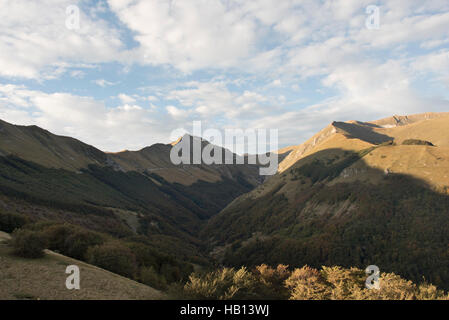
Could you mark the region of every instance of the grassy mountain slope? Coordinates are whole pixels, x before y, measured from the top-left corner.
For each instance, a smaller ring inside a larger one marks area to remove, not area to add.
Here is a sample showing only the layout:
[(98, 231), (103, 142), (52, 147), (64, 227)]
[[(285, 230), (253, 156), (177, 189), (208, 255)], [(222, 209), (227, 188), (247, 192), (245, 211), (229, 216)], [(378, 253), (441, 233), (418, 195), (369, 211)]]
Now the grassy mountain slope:
[(69, 137), (58, 136), (36, 126), (16, 126), (0, 120), (0, 155), (3, 156), (11, 155), (40, 164), (46, 167), (57, 168), (62, 168), (67, 170), (76, 171), (81, 168), (84, 168), (91, 164), (107, 165), (107, 156), (100, 150)]
[[(176, 247), (183, 242), (188, 247), (195, 244), (197, 232), (206, 219), (217, 213), (236, 197), (249, 191), (259, 184), (258, 165), (210, 165), (174, 166), (169, 159), (172, 145), (157, 144), (139, 151), (107, 154), (72, 138), (57, 136), (35, 126), (16, 126), (0, 121), (0, 190), (3, 195), (38, 205), (89, 215), (95, 215), (128, 221), (118, 223), (121, 229), (147, 236), (170, 247), (169, 243)], [(203, 140), (203, 145), (209, 144)], [(192, 139), (189, 135), (185, 139)]]
[[(170, 160), (170, 152), (174, 144), (156, 144), (137, 151), (126, 151), (115, 153), (105, 153), (93, 147), (73, 138), (55, 135), (36, 126), (16, 126), (0, 120), (0, 156), (7, 156), (11, 155), (25, 160), (33, 162), (48, 168), (63, 169), (71, 171), (78, 171), (91, 165), (108, 166), (117, 171), (132, 171), (153, 173), (162, 177), (169, 182), (174, 182), (186, 185), (190, 185), (200, 180), (208, 182), (216, 182), (221, 180), (223, 175), (233, 180), (236, 175), (243, 175), (251, 184), (256, 185), (260, 183), (260, 179), (258, 175), (258, 166), (252, 165), (227, 166), (219, 165), (204, 166), (200, 165), (176, 166)], [(186, 135), (182, 139), (194, 140), (191, 136)], [(210, 143), (202, 141), (203, 148)]]
[(412, 123), (408, 125), (391, 128), (380, 128), (376, 130), (394, 138), (397, 143), (401, 143), (405, 140), (418, 138), (424, 140), (432, 142), (434, 145), (442, 147), (449, 147), (449, 130), (447, 130), (449, 123), (449, 114), (443, 114), (438, 117), (431, 119), (426, 119)]
[[(415, 116), (413, 122), (387, 128), (380, 128), (373, 124), (356, 122), (333, 123), (305, 143), (295, 148), (281, 165), (279, 173), (251, 192), (240, 197), (209, 221), (202, 234), (213, 256), (228, 265), (233, 265), (269, 263), (273, 265), (281, 263), (297, 266), (308, 264), (312, 266), (331, 265), (354, 266), (363, 268), (370, 264), (378, 265), (383, 271), (394, 272), (417, 281), (423, 277), (445, 288), (449, 282), (448, 266), (449, 262), (449, 199), (447, 192), (449, 185), (449, 150), (442, 141), (448, 133), (449, 117), (442, 115), (433, 117)], [(402, 145), (403, 140), (413, 138), (432, 142), (436, 146), (418, 145)], [(425, 128), (438, 127), (432, 132)]]
[[(349, 121), (345, 123), (341, 122), (334, 122), (304, 143), (298, 146), (290, 147), (293, 151), (279, 166), (279, 172), (284, 172), (302, 158), (313, 154), (319, 151), (328, 149), (359, 150), (390, 141), (394, 141), (396, 146), (382, 150), (387, 154), (382, 154), (378, 151), (373, 152), (367, 160), (368, 166), (384, 171), (403, 173), (421, 179), (438, 188), (444, 188), (448, 185), (446, 169), (448, 167), (447, 158), (449, 142), (449, 113), (426, 113), (408, 116), (396, 116), (376, 121), (368, 122)], [(415, 146), (399, 146), (408, 139), (417, 139), (431, 143), (435, 146), (426, 148)]]
[[(256, 165), (206, 165), (202, 164), (174, 165), (170, 159), (170, 153), (173, 146), (185, 139), (189, 141), (191, 148), (191, 154), (193, 149), (192, 144), (194, 139), (199, 139), (186, 134), (175, 143), (166, 145), (162, 144), (156, 144), (138, 151), (125, 151), (117, 153), (111, 153), (107, 155), (125, 171), (133, 171), (153, 173), (163, 178), (170, 183), (177, 183), (189, 186), (201, 180), (206, 182), (215, 183), (221, 181), (225, 177), (229, 179), (235, 179), (238, 177), (244, 177), (250, 185), (257, 186), (261, 181), (259, 174), (259, 167)], [(228, 150), (217, 146), (223, 154), (228, 153), (233, 157), (236, 157)], [(206, 140), (201, 141), (202, 151), (209, 144)]]
[[(17, 257), (11, 254), (11, 247), (5, 242), (10, 239), (8, 234), (0, 231), (0, 300), (9, 299), (56, 300), (125, 300), (129, 299), (136, 300), (144, 299), (149, 300), (162, 299), (166, 298), (161, 292), (150, 287), (78, 260), (67, 257), (46, 249), (45, 257), (34, 260)], [(65, 271), (68, 265), (77, 265), (80, 269), (80, 290), (68, 290), (65, 286), (67, 275)]]

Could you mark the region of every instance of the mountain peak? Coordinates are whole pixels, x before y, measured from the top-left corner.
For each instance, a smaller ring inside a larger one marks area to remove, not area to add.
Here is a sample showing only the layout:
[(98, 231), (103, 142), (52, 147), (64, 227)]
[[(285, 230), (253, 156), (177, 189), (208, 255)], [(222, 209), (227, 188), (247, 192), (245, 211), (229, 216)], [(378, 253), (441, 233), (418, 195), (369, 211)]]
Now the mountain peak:
[(377, 125), (384, 128), (390, 128), (394, 127), (403, 126), (421, 121), (434, 119), (437, 118), (449, 117), (449, 112), (443, 112), (439, 113), (431, 112), (427, 112), (425, 113), (416, 114), (410, 115), (396, 115), (378, 120), (369, 122), (368, 123), (372, 124)]

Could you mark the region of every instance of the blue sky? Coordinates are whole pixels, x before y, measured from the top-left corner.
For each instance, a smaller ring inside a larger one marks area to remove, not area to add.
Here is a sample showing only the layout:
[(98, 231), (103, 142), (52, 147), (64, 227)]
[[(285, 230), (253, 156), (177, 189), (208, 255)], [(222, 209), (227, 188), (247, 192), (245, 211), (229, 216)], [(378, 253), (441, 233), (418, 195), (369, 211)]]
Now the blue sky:
[[(436, 111), (449, 111), (449, 0), (391, 0), (387, 1), (343, 0), (324, 1), (304, 0), (106, 0), (100, 1), (48, 0), (32, 1), (0, 1), (0, 119), (17, 124), (35, 124), (61, 135), (70, 135), (106, 151), (134, 150), (159, 142), (170, 143), (172, 131), (179, 128), (190, 130), (193, 120), (202, 120), (204, 128), (279, 129), (279, 147), (300, 143), (334, 120), (372, 120), (392, 115)], [(370, 15), (365, 9), (374, 4), (379, 8), (379, 28), (368, 28), (366, 22)], [(79, 8), (79, 28), (73, 28), (73, 11), (66, 11), (71, 4)]]

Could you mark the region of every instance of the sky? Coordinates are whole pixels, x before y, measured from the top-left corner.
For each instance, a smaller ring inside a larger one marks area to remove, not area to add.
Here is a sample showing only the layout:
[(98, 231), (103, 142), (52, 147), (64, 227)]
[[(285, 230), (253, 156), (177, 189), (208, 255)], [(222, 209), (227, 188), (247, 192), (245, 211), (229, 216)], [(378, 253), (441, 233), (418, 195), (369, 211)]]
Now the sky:
[(155, 143), (170, 143), (174, 129), (190, 131), (193, 121), (202, 121), (203, 129), (278, 129), (280, 147), (300, 144), (333, 121), (361, 120), (368, 121), (390, 116), (426, 112), (449, 111), (449, 0), (443, 0), (326, 0), (82, 0), (0, 0), (0, 119), (19, 125), (37, 125), (56, 134), (74, 137), (105, 151), (137, 150)]

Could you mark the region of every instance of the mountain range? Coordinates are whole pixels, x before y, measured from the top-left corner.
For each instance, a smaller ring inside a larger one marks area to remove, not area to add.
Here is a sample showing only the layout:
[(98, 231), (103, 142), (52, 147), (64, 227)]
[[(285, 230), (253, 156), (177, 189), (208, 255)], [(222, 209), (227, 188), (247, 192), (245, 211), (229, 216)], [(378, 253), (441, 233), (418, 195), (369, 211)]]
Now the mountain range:
[[(94, 147), (69, 137), (58, 136), (36, 126), (17, 126), (0, 120), (0, 190), (4, 197), (3, 204), (5, 208), (31, 204), (70, 211), (69, 217), (83, 215), (82, 219), (73, 217), (68, 220), (83, 220), (82, 224), (93, 229), (121, 234), (132, 233), (146, 234), (162, 245), (172, 242), (181, 242), (175, 247), (198, 247), (196, 234), (208, 218), (217, 213), (238, 196), (251, 190), (263, 181), (257, 165), (173, 165), (170, 160), (170, 151), (173, 145), (156, 144), (138, 151), (125, 151), (117, 153), (105, 153)], [(103, 218), (110, 221), (106, 223), (90, 222), (90, 213), (96, 213), (96, 219)], [(45, 218), (61, 219), (60, 215), (45, 209)], [(182, 138), (193, 141), (193, 137), (187, 135)], [(16, 204), (20, 198), (22, 205)], [(203, 141), (203, 147), (209, 143)], [(192, 254), (188, 249), (186, 255)], [(103, 230), (109, 226), (111, 230)]]

